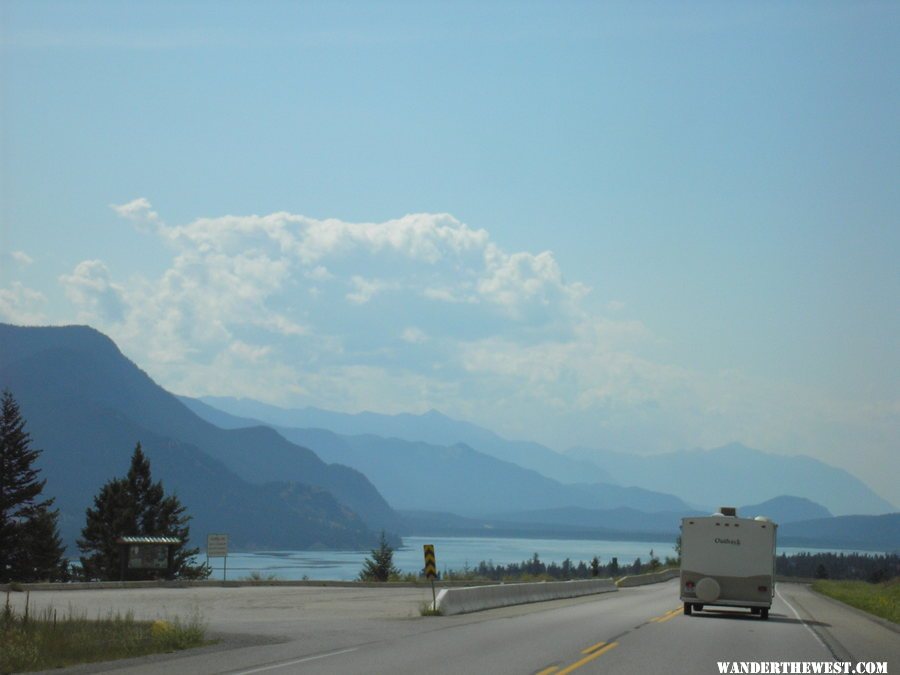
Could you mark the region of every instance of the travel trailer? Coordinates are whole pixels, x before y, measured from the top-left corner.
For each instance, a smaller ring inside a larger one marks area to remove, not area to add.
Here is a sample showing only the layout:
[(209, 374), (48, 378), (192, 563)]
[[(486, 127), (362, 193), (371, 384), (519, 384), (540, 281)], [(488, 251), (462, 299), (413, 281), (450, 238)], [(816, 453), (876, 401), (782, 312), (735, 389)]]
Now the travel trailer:
[(739, 518), (734, 507), (723, 507), (712, 516), (683, 518), (681, 528), (681, 595), (685, 616), (709, 606), (745, 607), (763, 619), (767, 619), (774, 595), (776, 539), (777, 524), (765, 517)]

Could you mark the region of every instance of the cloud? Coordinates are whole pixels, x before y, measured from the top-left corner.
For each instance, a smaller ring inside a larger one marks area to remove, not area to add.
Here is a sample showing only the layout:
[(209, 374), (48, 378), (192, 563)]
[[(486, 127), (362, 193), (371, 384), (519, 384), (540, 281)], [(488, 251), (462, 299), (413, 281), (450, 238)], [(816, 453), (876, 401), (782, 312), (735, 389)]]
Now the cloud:
[(37, 307), (46, 303), (46, 297), (38, 291), (25, 287), (20, 281), (12, 282), (11, 288), (0, 288), (0, 319), (12, 323), (22, 325), (30, 325), (43, 324), (47, 322), (45, 315)]
[(134, 223), (140, 229), (144, 231), (152, 230), (161, 225), (160, 217), (153, 209), (148, 199), (142, 197), (121, 205), (111, 204), (110, 207), (120, 216)]
[[(180, 393), (248, 396), (286, 405), (314, 405), (346, 411), (413, 412), (433, 408), (483, 424), (510, 436), (531, 438), (559, 447), (580, 444), (646, 451), (718, 445), (737, 439), (758, 447), (839, 454), (839, 439), (865, 438), (871, 447), (888, 447), (884, 439), (897, 438), (897, 404), (889, 401), (873, 405), (836, 400), (781, 383), (750, 378), (738, 371), (703, 372), (667, 362), (659, 356), (662, 341), (644, 322), (622, 319), (623, 301), (596, 301), (587, 285), (568, 280), (552, 251), (504, 251), (485, 229), (474, 229), (446, 214), (413, 214), (378, 223), (314, 219), (291, 213), (205, 217), (175, 225), (166, 224), (145, 198), (113, 207), (124, 219), (140, 224), (166, 244), (171, 256), (165, 271), (151, 278), (115, 279), (102, 261), (87, 259), (59, 279), (78, 317), (109, 333), (127, 353), (166, 387)], [(0, 291), (0, 316), (19, 322), (40, 321), (43, 296), (18, 284)]]
[(19, 265), (23, 267), (31, 265), (35, 261), (31, 257), (24, 252), (16, 250), (18, 251), (12, 251), (9, 255), (12, 260)]
[(411, 326), (404, 329), (400, 336), (403, 341), (412, 344), (422, 344), (428, 341), (428, 336), (422, 329), (412, 326)]
[(581, 283), (565, 284), (560, 269), (551, 252), (545, 251), (536, 255), (526, 252), (507, 254), (491, 244), (485, 250), (485, 263), (486, 273), (478, 283), (478, 292), (485, 299), (503, 307), (511, 316), (520, 317), (526, 304), (541, 307), (558, 306), (572, 309), (590, 290)]
[(67, 296), (79, 309), (82, 316), (89, 320), (95, 318), (117, 322), (124, 318), (126, 306), (123, 288), (111, 281), (107, 267), (100, 260), (87, 260), (78, 264), (71, 275), (61, 275), (59, 279), (63, 285)]
[(348, 301), (355, 304), (364, 304), (370, 301), (375, 295), (387, 290), (392, 290), (398, 288), (398, 285), (377, 279), (366, 279), (359, 276), (352, 276), (350, 282), (355, 290), (345, 296)]

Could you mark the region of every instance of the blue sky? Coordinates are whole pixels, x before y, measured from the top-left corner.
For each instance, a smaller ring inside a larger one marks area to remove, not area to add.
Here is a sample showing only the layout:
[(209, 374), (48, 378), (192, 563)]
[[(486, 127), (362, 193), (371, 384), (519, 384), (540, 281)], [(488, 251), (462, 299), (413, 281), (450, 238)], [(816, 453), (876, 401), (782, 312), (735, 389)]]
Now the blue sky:
[(646, 452), (740, 441), (773, 452), (809, 454), (849, 469), (899, 504), (898, 247), (900, 7), (895, 3), (66, 3), (6, 1), (0, 7), (0, 318), (16, 323), (88, 323), (107, 333), (161, 384), (179, 393), (244, 395), (286, 405), (316, 405), (340, 410), (423, 411), (430, 407), (560, 449), (577, 444)]

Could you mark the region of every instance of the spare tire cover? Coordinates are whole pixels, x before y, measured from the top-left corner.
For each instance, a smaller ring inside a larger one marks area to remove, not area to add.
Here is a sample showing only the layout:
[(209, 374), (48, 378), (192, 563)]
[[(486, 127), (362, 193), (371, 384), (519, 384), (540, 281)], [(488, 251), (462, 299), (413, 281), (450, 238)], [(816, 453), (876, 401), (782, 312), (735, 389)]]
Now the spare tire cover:
[(705, 577), (698, 582), (696, 586), (696, 595), (698, 599), (708, 603), (713, 602), (719, 598), (720, 594), (720, 587), (718, 583), (715, 579), (709, 577)]

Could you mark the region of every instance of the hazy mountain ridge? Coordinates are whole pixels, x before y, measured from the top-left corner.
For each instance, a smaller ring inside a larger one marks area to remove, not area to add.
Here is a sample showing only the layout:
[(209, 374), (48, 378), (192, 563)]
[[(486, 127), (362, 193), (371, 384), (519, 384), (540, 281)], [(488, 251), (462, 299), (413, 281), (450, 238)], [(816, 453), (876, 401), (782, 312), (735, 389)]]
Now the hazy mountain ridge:
[[(594, 539), (672, 542), (678, 535), (681, 517), (708, 514), (700, 512), (645, 513), (626, 508), (604, 510), (571, 508), (505, 513), (481, 518), (466, 518), (450, 513), (423, 511), (400, 511), (406, 522), (406, 533), (412, 535), (550, 538)], [(851, 549), (890, 552), (900, 550), (900, 513), (875, 516), (845, 516), (780, 523), (777, 538), (779, 547), (797, 547)], [(757, 515), (747, 507), (742, 513), (746, 516)]]
[(735, 443), (717, 449), (682, 451), (653, 455), (638, 455), (586, 448), (569, 449), (566, 454), (614, 468), (617, 478), (624, 484), (636, 484), (652, 490), (666, 490), (693, 504), (712, 508), (722, 505), (758, 503), (783, 495), (791, 495), (808, 499), (820, 504), (836, 515), (862, 514), (873, 515), (895, 512), (897, 508), (879, 496), (863, 482), (848, 472), (807, 456), (770, 454)]
[[(88, 327), (26, 328), (0, 324), (0, 387), (8, 387), (17, 398), (36, 447), (44, 450), (39, 462), (48, 481), (47, 494), (57, 497), (62, 513), (62, 528), (69, 544), (83, 524), (84, 510), (104, 482), (125, 472), (134, 443), (141, 441), (151, 461), (155, 477), (177, 492), (194, 517), (193, 534), (195, 544), (209, 531), (229, 531), (236, 545), (303, 548), (316, 545), (339, 548), (369, 546), (374, 536), (356, 513), (364, 514), (370, 526), (396, 525), (397, 516), (365, 477), (350, 468), (326, 465), (308, 449), (296, 447), (267, 428), (227, 432), (198, 418), (126, 358), (109, 338)], [(288, 463), (276, 475), (265, 470), (273, 454)], [(332, 489), (349, 508), (334, 500)]]
[[(394, 507), (399, 509), (448, 511), (469, 516), (523, 508), (573, 506), (628, 506), (646, 511), (664, 511), (688, 508), (684, 502), (669, 495), (641, 489), (601, 484), (564, 484), (513, 463), (501, 460), (463, 444), (448, 446), (371, 435), (346, 435), (323, 429), (300, 429), (275, 426), (276, 430), (287, 439), (314, 449), (324, 459), (353, 466), (365, 474)], [(185, 404), (203, 417), (229, 428), (258, 424), (257, 420), (236, 417), (215, 409), (202, 401), (182, 397)]]
[(900, 512), (873, 516), (858, 515), (850, 516), (842, 516), (789, 523), (779, 528), (778, 536), (780, 541), (787, 545), (800, 546), (828, 547), (869, 550), (888, 552), (900, 552)]
[[(429, 492), (430, 504), (420, 507), (411, 507), (401, 500), (399, 504), (406, 534), (440, 534), (450, 536), (518, 536), (627, 539), (648, 540), (675, 536), (682, 516), (709, 514), (719, 506), (737, 506), (739, 514), (748, 517), (764, 515), (782, 525), (780, 543), (787, 545), (887, 550), (896, 546), (892, 517), (860, 516), (860, 520), (834, 518), (828, 508), (808, 498), (784, 494), (753, 504), (741, 503), (735, 498), (738, 491), (730, 491), (711, 506), (701, 510), (684, 507), (649, 512), (621, 505), (610, 508), (576, 506), (537, 508), (532, 502), (525, 508), (514, 508), (509, 500), (497, 509), (480, 513), (462, 512), (451, 502), (444, 503)], [(441, 453), (449, 449), (424, 443), (410, 443), (397, 439), (386, 439), (369, 436), (346, 436), (324, 429), (281, 429), (283, 433), (316, 449), (331, 460), (353, 464), (368, 452), (382, 455), (391, 450), (417, 448), (426, 465), (420, 486), (436, 485), (428, 476), (446, 477), (451, 475), (438, 467)], [(248, 426), (259, 421), (236, 417), (198, 400), (192, 399), (185, 402), (222, 426)], [(781, 457), (734, 445), (717, 450), (727, 463), (729, 452), (737, 457), (763, 455), (777, 462)], [(841, 476), (846, 473), (811, 459), (812, 464)], [(763, 482), (758, 476), (742, 476), (743, 481)], [(475, 452), (470, 448), (456, 446), (455, 453)], [(507, 471), (521, 471), (521, 467), (507, 467)], [(401, 464), (407, 468), (410, 464), (408, 456)], [(778, 470), (771, 465), (765, 468), (770, 472)]]
[[(598, 482), (639, 487), (650, 491), (674, 495), (703, 511), (730, 504), (760, 504), (787, 495), (807, 499), (826, 508), (828, 514), (879, 514), (897, 511), (896, 507), (879, 496), (863, 482), (848, 472), (810, 457), (770, 454), (735, 443), (717, 449), (685, 451), (655, 455), (642, 455), (574, 447), (563, 454), (603, 469), (604, 475), (615, 479)], [(373, 413), (343, 414), (314, 408), (286, 409), (247, 399), (203, 397), (210, 409), (283, 427), (301, 422), (342, 434), (353, 434), (360, 431), (446, 446), (454, 443), (433, 442), (435, 438), (473, 436), (479, 439), (497, 439), (507, 444), (503, 452), (512, 454), (510, 461), (553, 477), (533, 464), (516, 460), (514, 453), (521, 443), (508, 441), (474, 424), (454, 420), (436, 411), (420, 415), (381, 415)], [(564, 482), (593, 482), (588, 472), (578, 477), (577, 466)], [(499, 458), (498, 453), (483, 449), (477, 442), (465, 442), (473, 448)], [(811, 511), (805, 515), (825, 517), (824, 513)], [(239, 412), (257, 412), (257, 417)], [(543, 446), (545, 453), (558, 454)], [(790, 514), (789, 519), (798, 519), (798, 514)]]
[(266, 404), (250, 399), (240, 399), (225, 397), (201, 397), (199, 400), (218, 410), (243, 418), (254, 419), (280, 428), (326, 429), (345, 435), (369, 435), (423, 442), (438, 446), (451, 446), (462, 443), (480, 452), (534, 471), (563, 483), (592, 483), (619, 484), (606, 469), (592, 462), (566, 456), (536, 442), (508, 440), (490, 430), (468, 422), (453, 419), (435, 410), (420, 414), (403, 413), (390, 415), (368, 412), (352, 414), (335, 412), (312, 407), (288, 409)]

